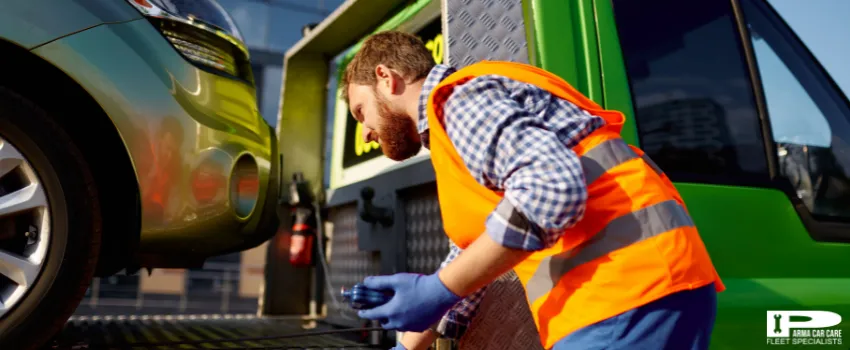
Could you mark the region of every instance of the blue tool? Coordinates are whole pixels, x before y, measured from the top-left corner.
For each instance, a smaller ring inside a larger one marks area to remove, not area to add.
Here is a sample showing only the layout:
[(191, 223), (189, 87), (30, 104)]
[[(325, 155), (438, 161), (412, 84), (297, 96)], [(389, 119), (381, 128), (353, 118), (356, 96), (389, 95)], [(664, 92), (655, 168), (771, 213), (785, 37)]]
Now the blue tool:
[(360, 283), (354, 285), (351, 289), (342, 288), (341, 292), (343, 300), (349, 303), (352, 308), (357, 310), (366, 309), (370, 309), (385, 304), (391, 299), (393, 295), (392, 291), (386, 291), (371, 289)]

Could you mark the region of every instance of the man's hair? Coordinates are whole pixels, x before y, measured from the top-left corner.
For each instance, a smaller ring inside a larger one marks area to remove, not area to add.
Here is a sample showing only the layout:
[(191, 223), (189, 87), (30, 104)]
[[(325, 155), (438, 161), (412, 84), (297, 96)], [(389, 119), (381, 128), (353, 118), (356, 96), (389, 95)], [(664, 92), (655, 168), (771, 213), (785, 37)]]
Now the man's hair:
[(406, 82), (415, 81), (426, 77), (435, 64), (433, 57), (422, 41), (414, 35), (398, 31), (383, 31), (370, 36), (362, 45), (360, 49), (347, 66), (340, 83), (342, 98), (348, 103), (348, 87), (352, 84), (375, 86), (378, 82), (375, 73), (375, 69), (379, 64), (383, 64), (397, 72)]

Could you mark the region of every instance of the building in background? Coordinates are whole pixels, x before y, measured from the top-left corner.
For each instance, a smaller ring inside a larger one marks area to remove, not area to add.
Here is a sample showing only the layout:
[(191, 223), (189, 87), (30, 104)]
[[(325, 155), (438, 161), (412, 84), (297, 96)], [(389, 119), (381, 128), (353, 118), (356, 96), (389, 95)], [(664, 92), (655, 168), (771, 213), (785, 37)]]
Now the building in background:
[[(256, 313), (257, 301), (262, 283), (267, 243), (250, 250), (208, 259), (202, 269), (158, 269), (149, 274), (144, 270), (130, 276), (121, 275), (95, 279), (88, 291), (85, 299), (77, 310), (77, 315), (175, 314), (246, 313)], [(318, 24), (345, 0), (217, 0), (233, 17), (249, 49), (257, 88), (257, 95), (260, 112), (269, 125), (276, 127), (280, 99), (283, 61), (286, 50), (303, 37), (303, 27)]]

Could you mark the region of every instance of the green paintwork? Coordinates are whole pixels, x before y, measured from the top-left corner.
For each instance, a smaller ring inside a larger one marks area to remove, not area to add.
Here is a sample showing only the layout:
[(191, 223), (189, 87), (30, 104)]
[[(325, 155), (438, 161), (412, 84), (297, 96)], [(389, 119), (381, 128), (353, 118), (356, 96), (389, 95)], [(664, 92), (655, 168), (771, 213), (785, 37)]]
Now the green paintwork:
[(534, 26), (535, 21), (534, 17), (534, 13), (532, 6), (532, 0), (521, 0), (523, 8), (523, 18), (525, 26), (526, 41), (528, 52), (529, 63), (533, 65), (539, 66), (538, 56)]
[[(258, 112), (254, 86), (204, 71), (187, 62), (146, 19), (117, 24), (103, 24), (40, 46), (32, 51), (63, 71), (93, 97), (111, 119), (125, 145), (104, 145), (104, 147), (125, 147), (136, 170), (142, 201), (142, 224), (140, 254), (197, 255), (201, 256), (232, 248), (240, 244), (256, 229), (269, 184), (272, 133)], [(258, 163), (260, 180), (260, 197), (253, 213), (246, 218), (237, 218), (230, 204), (228, 187), (232, 167), (238, 156), (244, 154), (252, 155)], [(200, 205), (195, 201), (192, 190), (192, 174), (202, 162), (209, 162), (209, 171), (220, 179), (215, 199), (210, 204)], [(152, 192), (158, 192), (165, 202), (165, 209), (159, 209)]]
[[(331, 172), (329, 187), (334, 188), (340, 187), (342, 174), (341, 167), (333, 165), (342, 164), (343, 154), (345, 146), (345, 132), (347, 123), (354, 121), (348, 119), (348, 107), (344, 100), (338, 97), (335, 104), (334, 102), (333, 119), (335, 124), (331, 126), (336, 134), (341, 134), (342, 136), (334, 139), (334, 143), (332, 146), (332, 153), (330, 169), (326, 170)], [(340, 80), (344, 71), (345, 64), (339, 64), (336, 72), (333, 73), (337, 75), (337, 81), (341, 81)], [(343, 60), (346, 65), (351, 59)]]
[(602, 102), (601, 78), (598, 55), (596, 49), (597, 43), (595, 26), (593, 20), (593, 10), (588, 1), (564, 1), (532, 0), (532, 6), (535, 36), (537, 41), (534, 45), (537, 49), (537, 61), (540, 67), (558, 75), (567, 81), (584, 94), (596, 102)]
[(603, 78), (602, 83), (603, 104), (606, 108), (621, 111), (628, 116), (621, 133), (624, 140), (633, 145), (639, 146), (638, 134), (633, 116), (633, 108), (627, 76), (613, 14), (613, 9), (611, 1), (593, 1), (596, 15), (596, 30), (598, 34), (600, 71)]
[(141, 14), (123, 0), (94, 0), (80, 1), (58, 0), (29, 0), (25, 1), (0, 1), (0, 40), (7, 40), (25, 48), (30, 49), (60, 37), (90, 28), (105, 23), (119, 23), (141, 18)]
[(752, 349), (766, 347), (765, 326), (766, 310), (823, 310), (839, 313), (845, 319), (840, 326), (844, 333), (850, 332), (850, 294), (850, 271), (844, 263), (850, 255), (850, 245), (815, 242), (810, 238), (787, 196), (778, 190), (677, 183), (677, 187), (681, 193), (711, 255), (714, 263), (728, 290), (718, 295), (719, 304), (717, 320), (712, 340), (712, 349)]
[[(850, 329), (850, 271), (843, 262), (850, 256), (850, 245), (812, 241), (787, 195), (779, 190), (686, 183), (676, 183), (701, 234), (727, 290), (719, 294), (718, 314), (711, 349), (751, 349), (775, 346), (766, 344), (766, 311), (771, 310), (821, 310), (837, 312), (845, 318), (840, 327), (847, 333)], [(623, 111), (628, 118), (621, 135), (630, 143), (638, 145), (637, 133), (628, 82), (610, 1), (593, 1), (598, 38), (605, 108)], [(553, 17), (564, 16), (568, 13), (550, 13)]]

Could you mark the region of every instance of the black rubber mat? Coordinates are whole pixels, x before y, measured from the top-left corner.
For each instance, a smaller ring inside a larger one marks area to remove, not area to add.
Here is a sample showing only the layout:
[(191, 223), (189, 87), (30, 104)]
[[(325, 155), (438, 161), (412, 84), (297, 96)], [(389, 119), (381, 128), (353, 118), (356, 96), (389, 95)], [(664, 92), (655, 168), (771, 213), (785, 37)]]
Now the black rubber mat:
[[(63, 330), (44, 349), (324, 349), (378, 349), (379, 347), (345, 339), (364, 339), (366, 335), (363, 331), (300, 336), (309, 332), (316, 333), (330, 330), (325, 328), (308, 330), (302, 328), (298, 320), (287, 320), (228, 315), (190, 316), (133, 316), (75, 317), (71, 319)], [(258, 338), (287, 335), (287, 338), (246, 341), (217, 342), (216, 340), (242, 338)], [(193, 344), (162, 344), (186, 341)]]

